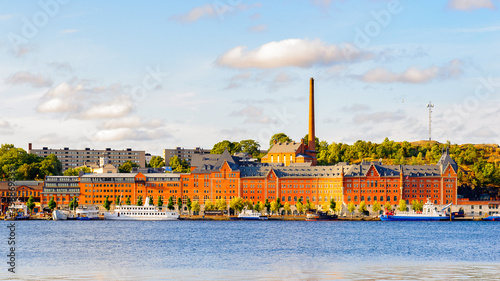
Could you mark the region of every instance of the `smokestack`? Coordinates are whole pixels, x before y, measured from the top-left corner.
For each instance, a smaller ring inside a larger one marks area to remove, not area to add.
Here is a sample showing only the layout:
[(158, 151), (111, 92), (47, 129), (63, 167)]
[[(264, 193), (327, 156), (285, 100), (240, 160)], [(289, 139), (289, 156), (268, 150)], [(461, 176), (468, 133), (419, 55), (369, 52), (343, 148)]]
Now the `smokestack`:
[(29, 154), (32, 149), (32, 143), (29, 143), (28, 146), (28, 152)]
[(310, 77), (310, 87), (309, 108), (309, 123), (308, 144), (308, 150), (313, 151), (315, 151), (315, 130), (314, 109), (314, 79)]

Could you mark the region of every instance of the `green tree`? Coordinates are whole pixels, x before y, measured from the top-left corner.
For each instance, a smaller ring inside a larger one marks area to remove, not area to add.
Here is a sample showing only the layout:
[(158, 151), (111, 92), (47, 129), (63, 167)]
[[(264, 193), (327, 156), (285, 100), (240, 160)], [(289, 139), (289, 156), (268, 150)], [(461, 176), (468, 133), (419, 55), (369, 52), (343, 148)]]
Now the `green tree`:
[(268, 199), (266, 197), (265, 201), (264, 206), (266, 210), (266, 213), (269, 213), (270, 211), (270, 203)]
[(231, 155), (237, 152), (241, 152), (242, 150), (241, 144), (238, 142), (232, 142), (228, 140), (224, 140), (220, 142), (215, 144), (210, 152), (212, 154), (222, 154), (226, 148)]
[(260, 201), (256, 203), (254, 207), (254, 210), (258, 212), (262, 211), (263, 207), (264, 209), (264, 204)]
[(142, 196), (138, 196), (137, 206), (143, 206), (143, 203)]
[(254, 140), (248, 139), (250, 140), (244, 140), (240, 141), (241, 151), (249, 154), (253, 156), (253, 157), (257, 157), (260, 153), (260, 146), (258, 142)]
[(411, 205), (411, 209), (416, 212), (418, 211), (422, 211), (423, 209), (423, 203), (421, 201), (417, 200), (412, 200)]
[(178, 209), (179, 214), (182, 210), (182, 205), (183, 205), (181, 197), (178, 197), (177, 203)]
[(307, 199), (306, 202), (305, 206), (304, 206), (306, 210), (313, 209), (314, 205), (314, 204)]
[(73, 210), (77, 208), (78, 206), (78, 201), (76, 196), (75, 195), (72, 199), (72, 201), (70, 201), (69, 206), (68, 206), (70, 210)]
[(227, 210), (227, 203), (225, 199), (217, 199), (215, 203), (216, 209), (222, 211)]
[(55, 200), (53, 196), (49, 201), (48, 206), (51, 210), (52, 212), (55, 208), (56, 210), (57, 204), (55, 201)]
[(366, 203), (365, 201), (361, 201), (359, 206), (358, 207), (358, 212), (363, 213), (367, 211)]
[(399, 211), (402, 211), (403, 212), (407, 210), (407, 205), (405, 200), (401, 199), (399, 202), (399, 206), (398, 207)]
[(244, 205), (245, 203), (245, 208), (248, 210), (253, 210), (253, 203), (250, 199), (246, 199), (248, 200), (245, 200)]
[(201, 208), (200, 203), (199, 205), (199, 201), (195, 200), (192, 203), (191, 208), (192, 206), (192, 210), (194, 214), (198, 214), (200, 212)]
[(235, 197), (230, 200), (230, 208), (237, 211), (237, 212), (241, 212), (245, 206), (245, 201), (240, 197)]
[(384, 206), (384, 208), (386, 211), (387, 212), (393, 211), (392, 210), (392, 205), (388, 202), (386, 202)]
[(109, 211), (112, 201), (109, 200), (108, 196), (106, 196), (104, 201), (103, 206), (107, 211)]
[(279, 203), (277, 203), (277, 202), (273, 200), (270, 204), (271, 215), (272, 214), (276, 213), (274, 212), (279, 213)]
[(121, 196), (116, 196), (115, 201), (115, 205), (120, 205), (121, 203), (120, 199), (121, 201)]
[(205, 211), (212, 211), (216, 209), (214, 203), (213, 203), (210, 201), (205, 201), (204, 208)]
[(172, 210), (174, 210), (175, 209), (174, 204), (174, 200), (173, 196), (170, 196), (168, 200), (167, 209)]
[(172, 169), (175, 172), (182, 173), (186, 173), (190, 172), (190, 167), (189, 163), (185, 160), (184, 159), (180, 160), (177, 156), (174, 156), (170, 158), (169, 165)]
[(281, 133), (276, 133), (278, 134), (274, 134), (271, 138), (269, 144), (270, 145), (269, 149), (269, 151), (274, 144), (274, 141), (278, 142), (278, 143), (282, 142), (281, 143), (291, 142), (293, 140), (286, 135), (287, 134)]
[(130, 173), (134, 167), (139, 167), (139, 165), (135, 163), (133, 163), (129, 160), (130, 161), (127, 161), (118, 167), (119, 172), (122, 173)]
[(353, 213), (356, 208), (354, 203), (352, 202), (350, 202), (347, 207), (347, 208), (349, 212), (350, 214), (351, 212), (351, 218), (353, 215)]
[(154, 202), (153, 197), (151, 194), (149, 197), (148, 195), (149, 201), (150, 206), (154, 206)]
[(186, 205), (188, 209), (189, 214), (191, 213), (192, 205), (192, 203), (189, 197), (187, 199)]
[(296, 203), (296, 208), (299, 214), (299, 215), (303, 213), (304, 211), (304, 206), (300, 200)]
[(127, 198), (126, 196), (126, 200), (125, 204), (127, 205), (131, 205), (131, 198), (129, 195)]
[(289, 203), (287, 201), (284, 205), (284, 209), (287, 215), (289, 215), (291, 211), (291, 207)]
[(373, 212), (374, 212), (378, 214), (381, 209), (381, 205), (378, 201), (374, 201), (372, 208)]
[(330, 200), (330, 206), (329, 206), (332, 211), (335, 211), (337, 203), (336, 205), (336, 203), (333, 198)]
[(165, 166), (165, 164), (164, 159), (160, 156), (152, 156), (150, 161), (149, 164), (152, 168), (160, 168)]
[(157, 202), (157, 206), (161, 208), (163, 205), (163, 200), (161, 195), (159, 195), (158, 198)]
[(92, 173), (92, 169), (86, 166), (80, 166), (82, 167), (70, 168), (63, 172), (64, 177), (65, 176), (78, 176), (80, 171), (82, 171), (86, 174)]
[(35, 206), (34, 199), (33, 195), (31, 195), (28, 200), (26, 204), (26, 206), (29, 210), (30, 214), (32, 213)]

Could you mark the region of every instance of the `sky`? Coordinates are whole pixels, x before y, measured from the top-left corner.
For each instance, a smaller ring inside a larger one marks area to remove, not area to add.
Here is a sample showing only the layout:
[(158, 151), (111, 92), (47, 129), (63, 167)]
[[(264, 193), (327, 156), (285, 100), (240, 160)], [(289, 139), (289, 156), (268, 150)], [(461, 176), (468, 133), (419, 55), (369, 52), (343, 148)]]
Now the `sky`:
[(500, 143), (500, 21), (498, 0), (432, 0), (416, 1), (352, 0), (252, 1), (232, 0), (198, 1), (87, 1), (66, 0), (6, 1), (0, 0), (0, 142), (27, 149), (29, 142), (36, 148), (103, 148), (144, 150), (154, 155), (161, 155), (164, 148), (209, 148), (223, 140), (238, 141), (249, 139), (257, 140), (263, 149), (267, 149), (272, 134), (283, 132), (297, 142), (308, 133), (308, 110), (309, 78), (315, 78), (315, 99), (316, 137), (329, 143), (352, 143), (362, 140), (380, 143), (386, 138), (397, 141), (429, 140), (429, 103), (433, 104), (431, 138), (440, 142), (463, 143)]

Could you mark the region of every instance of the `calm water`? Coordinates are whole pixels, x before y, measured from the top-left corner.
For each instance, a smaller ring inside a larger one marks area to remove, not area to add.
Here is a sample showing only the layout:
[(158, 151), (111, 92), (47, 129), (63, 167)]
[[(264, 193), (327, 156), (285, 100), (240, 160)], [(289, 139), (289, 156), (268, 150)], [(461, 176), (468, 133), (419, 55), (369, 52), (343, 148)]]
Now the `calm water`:
[[(474, 278), (482, 280), (500, 280), (500, 222), (348, 222), (344, 221), (322, 222), (278, 221), (178, 221), (165, 222), (113, 221), (26, 221), (16, 223), (16, 251), (17, 259), (16, 274), (9, 273), (6, 266), (8, 250), (7, 239), (0, 245), (3, 257), (1, 279), (28, 280), (136, 280), (140, 279), (153, 280), (165, 279), (174, 280), (351, 280), (401, 280), (427, 279), (444, 280), (461, 280)], [(6, 222), (2, 222), (2, 237), (7, 237)]]

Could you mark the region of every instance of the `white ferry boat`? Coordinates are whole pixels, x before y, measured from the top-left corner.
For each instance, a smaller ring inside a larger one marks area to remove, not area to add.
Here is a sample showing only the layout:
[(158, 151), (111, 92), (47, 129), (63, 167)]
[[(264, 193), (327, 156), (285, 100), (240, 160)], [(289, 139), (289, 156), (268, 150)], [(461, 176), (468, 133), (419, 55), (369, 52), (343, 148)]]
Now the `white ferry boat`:
[(68, 212), (67, 211), (59, 210), (53, 210), (52, 212), (52, 216), (53, 220), (67, 220), (68, 216)]
[(98, 220), (99, 218), (99, 210), (97, 206), (78, 206), (75, 212), (75, 218), (78, 220)]
[(446, 206), (439, 211), (437, 209), (429, 199), (428, 199), (426, 203), (424, 204), (422, 212), (418, 212), (410, 211), (412, 212), (391, 213), (387, 213), (379, 217), (383, 221), (404, 221), (415, 220), (421, 221), (444, 220), (450, 220), (450, 215), (445, 212), (448, 207), (452, 205), (451, 203)]
[(231, 217), (232, 220), (267, 220), (268, 218), (269, 217), (260, 214), (260, 213), (253, 210), (244, 210), (236, 217)]
[(140, 206), (124, 205), (116, 206), (113, 212), (105, 212), (103, 217), (107, 220), (170, 220), (175, 220), (179, 219), (179, 215), (176, 211), (166, 210), (168, 209), (161, 210), (157, 207), (149, 204), (149, 197), (146, 197), (146, 201), (144, 206)]

